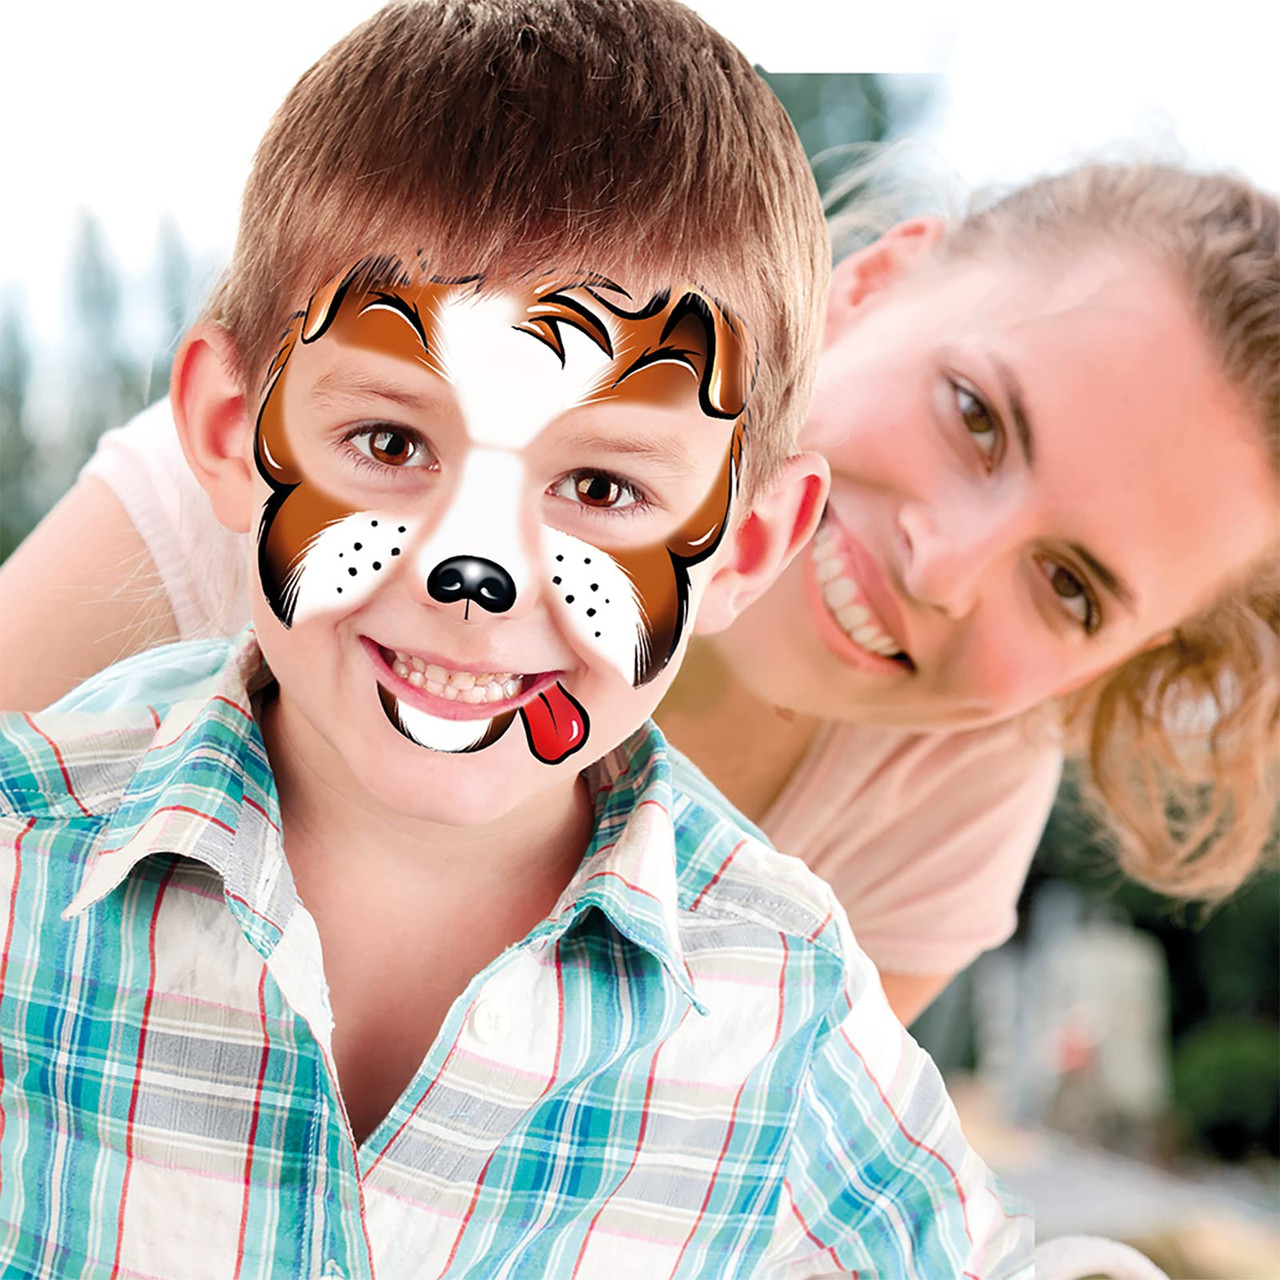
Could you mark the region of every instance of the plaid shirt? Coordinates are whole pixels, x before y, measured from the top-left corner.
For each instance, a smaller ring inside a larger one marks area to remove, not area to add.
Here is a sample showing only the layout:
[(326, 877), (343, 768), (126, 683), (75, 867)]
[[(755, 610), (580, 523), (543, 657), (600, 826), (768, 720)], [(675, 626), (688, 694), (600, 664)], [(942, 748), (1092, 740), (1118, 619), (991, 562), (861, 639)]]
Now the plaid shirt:
[(966, 1277), (984, 1280), (1030, 1275), (1031, 1219), (1012, 1210), (964, 1140), (936, 1069), (896, 1022), (831, 893), (797, 861), (774, 852), (649, 725), (587, 773), (596, 797), (596, 831), (580, 868), (550, 915), (470, 982), (404, 1094), (363, 1145), (353, 1142), (332, 1063), (330, 1014), (315, 923), (297, 898), (282, 846), (276, 792), (249, 698), (270, 679), (250, 630), (234, 642), (173, 646), (117, 666), (49, 712), (0, 718), (0, 1082), (0, 1269), (5, 1277), (321, 1278), (689, 1277)]

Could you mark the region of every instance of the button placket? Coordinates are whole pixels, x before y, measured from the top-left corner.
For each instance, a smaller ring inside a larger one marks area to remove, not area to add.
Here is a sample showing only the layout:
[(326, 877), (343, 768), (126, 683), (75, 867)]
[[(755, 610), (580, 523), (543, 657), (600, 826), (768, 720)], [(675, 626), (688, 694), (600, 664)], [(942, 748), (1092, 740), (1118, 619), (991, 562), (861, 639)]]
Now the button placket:
[(486, 1044), (498, 1044), (507, 1038), (511, 1030), (511, 1018), (505, 1004), (500, 1000), (492, 996), (485, 996), (478, 1000), (471, 1011), (469, 1021), (472, 1032), (479, 1041)]

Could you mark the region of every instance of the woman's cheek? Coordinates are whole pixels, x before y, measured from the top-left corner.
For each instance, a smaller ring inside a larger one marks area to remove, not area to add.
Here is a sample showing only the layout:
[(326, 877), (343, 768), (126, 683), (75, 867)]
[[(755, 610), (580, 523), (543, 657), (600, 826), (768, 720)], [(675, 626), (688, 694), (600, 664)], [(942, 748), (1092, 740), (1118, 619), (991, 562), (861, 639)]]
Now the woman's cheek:
[(952, 689), (966, 700), (981, 704), (996, 718), (1015, 716), (1056, 693), (1074, 669), (1052, 646), (1041, 642), (1006, 611), (998, 612), (987, 607), (988, 625), (979, 632), (971, 632), (963, 648), (955, 650), (949, 663)]

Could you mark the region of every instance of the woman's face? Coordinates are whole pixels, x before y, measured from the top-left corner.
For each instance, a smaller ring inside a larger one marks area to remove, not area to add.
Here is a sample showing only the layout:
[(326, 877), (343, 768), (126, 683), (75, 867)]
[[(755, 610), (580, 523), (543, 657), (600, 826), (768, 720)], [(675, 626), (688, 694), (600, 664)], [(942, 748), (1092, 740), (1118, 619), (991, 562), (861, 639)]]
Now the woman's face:
[(888, 238), (837, 271), (814, 405), (801, 443), (827, 455), (834, 475), (828, 510), (814, 540), (769, 592), (716, 640), (717, 648), (760, 697), (806, 714), (920, 728), (963, 728), (1009, 718), (1126, 660), (1203, 606), (1229, 577), (1254, 561), (1280, 533), (1280, 507), (1254, 415), (1235, 396), (1176, 283), (1134, 251), (1114, 250), (1059, 260), (995, 255), (902, 273), (905, 258), (928, 255), (927, 236)]

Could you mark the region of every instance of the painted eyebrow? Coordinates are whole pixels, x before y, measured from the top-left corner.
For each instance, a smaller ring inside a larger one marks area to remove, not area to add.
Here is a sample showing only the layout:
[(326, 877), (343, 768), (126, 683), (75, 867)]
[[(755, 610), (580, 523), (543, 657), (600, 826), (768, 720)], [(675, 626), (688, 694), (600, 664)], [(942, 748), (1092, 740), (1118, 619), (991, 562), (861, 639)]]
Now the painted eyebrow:
[(1136, 608), (1136, 594), (1126, 580), (1118, 575), (1080, 544), (1070, 543), (1068, 547), (1089, 569), (1107, 591), (1132, 614)]
[(990, 357), (998, 375), (1012, 414), (1016, 434), (1027, 468), (1034, 469), (1034, 436), (1020, 381), (1010, 367), (995, 353), (991, 353)]

